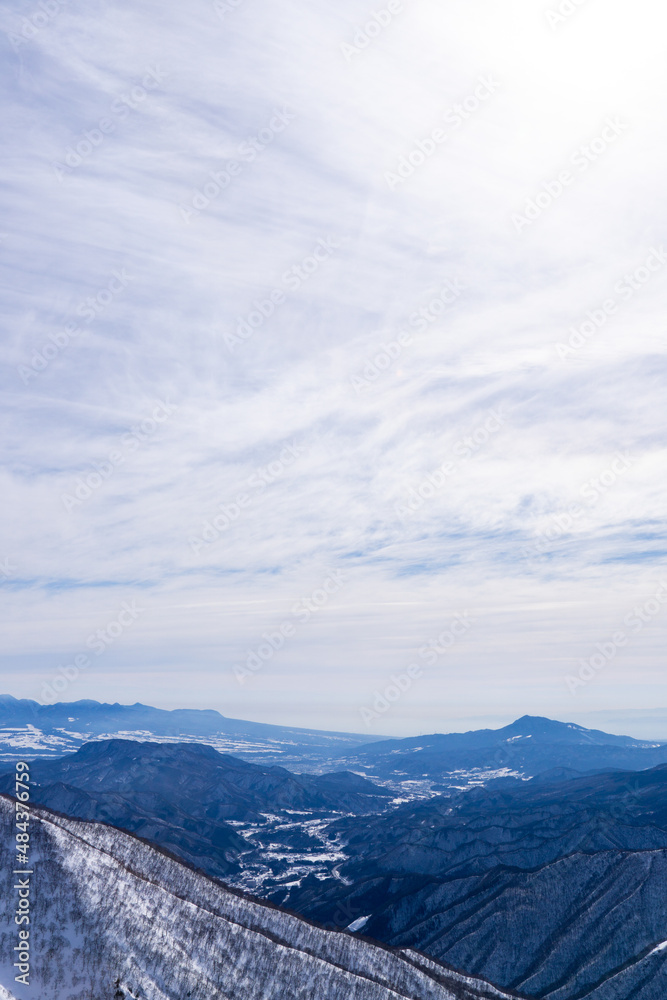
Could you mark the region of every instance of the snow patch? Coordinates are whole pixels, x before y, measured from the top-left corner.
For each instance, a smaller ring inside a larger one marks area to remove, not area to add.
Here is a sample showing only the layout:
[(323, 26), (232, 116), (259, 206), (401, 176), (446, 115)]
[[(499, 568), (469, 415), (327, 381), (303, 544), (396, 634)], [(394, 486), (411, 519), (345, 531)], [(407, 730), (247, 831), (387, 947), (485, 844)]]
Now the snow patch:
[(370, 919), (370, 915), (366, 915), (358, 918), (349, 924), (346, 929), (355, 932), (360, 930), (366, 923)]

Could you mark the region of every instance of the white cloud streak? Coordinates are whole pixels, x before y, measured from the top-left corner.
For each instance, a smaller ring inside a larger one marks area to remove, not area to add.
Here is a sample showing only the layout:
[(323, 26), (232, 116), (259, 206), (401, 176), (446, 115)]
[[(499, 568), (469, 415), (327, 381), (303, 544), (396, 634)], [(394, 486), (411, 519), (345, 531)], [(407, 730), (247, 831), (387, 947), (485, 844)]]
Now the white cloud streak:
[[(5, 135), (2, 392), (6, 415), (0, 484), (5, 502), (3, 555), (13, 568), (3, 580), (7, 621), (6, 689), (38, 698), (40, 684), (120, 603), (140, 595), (148, 611), (70, 696), (218, 706), (225, 714), (335, 728), (358, 729), (359, 705), (461, 606), (476, 609), (477, 625), (448, 668), (439, 667), (391, 713), (395, 733), (497, 711), (555, 713), (568, 710), (562, 677), (606, 627), (665, 572), (664, 295), (667, 268), (656, 269), (570, 357), (557, 350), (647, 259), (664, 240), (664, 75), (657, 0), (588, 2), (556, 29), (529, 0), (410, 3), (349, 60), (342, 51), (375, 9), (359, 2), (271, 5), (264, 0), (189, 5), (67, 3), (34, 33), (24, 25), (34, 11), (4, 12)], [(240, 690), (229, 668), (334, 566), (350, 574), (345, 593)], [(586, 693), (580, 711), (644, 706), (661, 666), (649, 626), (626, 664), (621, 655)], [(62, 502), (160, 402), (176, 410), (79, 506)], [(296, 441), (302, 454), (259, 488), (215, 543), (194, 550), (190, 541)], [(576, 179), (519, 234), (512, 218), (569, 163)], [(446, 140), (392, 190), (384, 177), (449, 115)], [(395, 512), (433, 470), (455, 458), (456, 472), (407, 519)], [(403, 330), (412, 336), (387, 370), (357, 393), (351, 381)], [(612, 118), (628, 126), (584, 171), (571, 160)], [(498, 89), (456, 127), (449, 113), (478, 87), (480, 78), (498, 80)], [(582, 488), (610, 468), (620, 450), (632, 463), (591, 503), (582, 503)], [(524, 555), (574, 503), (585, 509), (532, 560)], [(418, 317), (449, 280), (466, 289), (431, 322)], [(241, 343), (229, 348), (239, 329), (276, 290), (286, 294)], [(463, 460), (459, 444), (482, 428), (492, 411), (509, 416)], [(323, 239), (336, 247), (315, 269), (305, 263)], [(308, 277), (285, 284), (297, 265)]]

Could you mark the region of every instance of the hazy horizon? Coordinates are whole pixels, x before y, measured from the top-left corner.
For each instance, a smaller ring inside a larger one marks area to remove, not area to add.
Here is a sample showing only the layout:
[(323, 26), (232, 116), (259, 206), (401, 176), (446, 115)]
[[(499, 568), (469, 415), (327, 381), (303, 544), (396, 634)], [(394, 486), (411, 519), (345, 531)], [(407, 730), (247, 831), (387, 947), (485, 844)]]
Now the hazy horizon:
[[(525, 716), (546, 718), (563, 723), (574, 723), (588, 729), (595, 729), (615, 735), (625, 735), (640, 739), (667, 740), (667, 707), (642, 710), (621, 710), (614, 712), (593, 712), (581, 715), (572, 712), (568, 717), (539, 716), (535, 713), (528, 712), (523, 715), (494, 715), (446, 720), (439, 729), (427, 730), (384, 731), (380, 729), (373, 731), (361, 727), (357, 730), (337, 730), (329, 728), (321, 731), (338, 732), (347, 732), (358, 735), (371, 737), (402, 738), (440, 733), (457, 733), (485, 729), (502, 729)], [(101, 702), (94, 699), (99, 704), (117, 704), (127, 707), (138, 704), (167, 711), (188, 710), (210, 710), (210, 706), (202, 704), (182, 704), (160, 703), (160, 699), (154, 699), (150, 704), (145, 702)], [(264, 718), (245, 718), (239, 721), (310, 730), (320, 730), (319, 726), (298, 725), (283, 718), (268, 717)], [(62, 700), (56, 704), (75, 704), (82, 699)], [(220, 715), (227, 718), (237, 718), (220, 711)], [(37, 702), (43, 705), (50, 705), (54, 702)], [(0, 700), (8, 695), (0, 692)]]

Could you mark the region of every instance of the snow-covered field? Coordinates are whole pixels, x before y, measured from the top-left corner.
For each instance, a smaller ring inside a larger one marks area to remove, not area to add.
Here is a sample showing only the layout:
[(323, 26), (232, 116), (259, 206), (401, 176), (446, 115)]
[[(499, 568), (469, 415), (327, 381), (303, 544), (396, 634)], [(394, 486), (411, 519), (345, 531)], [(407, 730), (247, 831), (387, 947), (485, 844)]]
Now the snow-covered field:
[(218, 751), (247, 757), (268, 755), (272, 758), (289, 754), (290, 745), (284, 741), (258, 740), (222, 735), (208, 737), (184, 734), (176, 736), (157, 735), (147, 730), (124, 730), (92, 734), (83, 733), (59, 727), (47, 732), (30, 724), (20, 727), (0, 727), (0, 761), (57, 757), (69, 752), (74, 752), (86, 742), (119, 739), (166, 743), (197, 743), (211, 746)]

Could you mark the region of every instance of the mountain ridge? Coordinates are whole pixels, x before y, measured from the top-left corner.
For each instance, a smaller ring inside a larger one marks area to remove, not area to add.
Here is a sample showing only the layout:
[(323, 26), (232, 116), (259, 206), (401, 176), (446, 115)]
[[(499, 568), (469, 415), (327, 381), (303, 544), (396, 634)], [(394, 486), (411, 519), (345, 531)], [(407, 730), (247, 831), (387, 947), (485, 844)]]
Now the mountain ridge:
[[(42, 704), (31, 699), (18, 699), (11, 695), (0, 694), (0, 725), (30, 716), (34, 719), (51, 719), (59, 721), (77, 721), (75, 713), (85, 709), (99, 718), (130, 714), (137, 716), (149, 714), (167, 726), (170, 722), (174, 723), (173, 732), (178, 732), (184, 722), (198, 721), (202, 723), (202, 735), (223, 731), (228, 733), (271, 732), (281, 733), (286, 731), (301, 735), (304, 740), (309, 736), (339, 738), (357, 743), (368, 742), (387, 737), (375, 737), (364, 734), (253, 722), (225, 716), (213, 709), (161, 709), (138, 702), (128, 705), (117, 702), (107, 703), (89, 699), (49, 704)], [(220, 728), (220, 722), (225, 724), (224, 730)]]
[[(31, 801), (80, 819), (103, 821), (172, 849), (180, 856), (216, 876), (230, 877), (241, 872), (239, 858), (258, 846), (254, 839), (245, 839), (236, 828), (240, 825), (252, 832), (252, 824), (266, 828), (271, 815), (279, 831), (286, 828), (285, 819), (296, 819), (325, 820), (341, 814), (365, 814), (381, 812), (393, 796), (364, 777), (348, 772), (298, 775), (278, 765), (261, 765), (218, 752), (211, 746), (189, 743), (164, 744), (129, 740), (92, 741), (73, 753), (57, 759), (35, 761), (30, 765)], [(10, 793), (14, 784), (14, 772), (0, 774), (0, 791)], [(306, 848), (320, 843), (306, 836)], [(305, 835), (297, 830), (292, 839), (303, 840)], [(327, 871), (332, 866), (323, 858), (321, 863)], [(286, 836), (277, 831), (272, 837)]]
[[(121, 994), (148, 1000), (229, 1000), (310, 1000), (390, 1000), (396, 996), (409, 1000), (508, 1000), (516, 994), (424, 958), (430, 969), (394, 949), (325, 928), (223, 886), (138, 838), (100, 823), (84, 823), (35, 807), (31, 825), (43, 889), (34, 900), (34, 926), (42, 929), (31, 958), (33, 983), (27, 989), (11, 984), (16, 1000), (33, 995), (36, 985), (48, 1000), (84, 1000), (92, 995), (106, 995), (117, 980)], [(1, 923), (2, 954), (8, 956), (13, 926), (8, 912)], [(1, 795), (0, 811), (8, 821), (14, 813), (14, 800)], [(6, 961), (0, 967), (2, 986), (14, 979)], [(8, 838), (2, 838), (2, 862), (10, 864)]]
[(137, 702), (132, 705), (111, 704), (88, 700), (43, 705), (30, 699), (17, 699), (10, 695), (0, 695), (0, 761), (14, 761), (31, 757), (52, 758), (78, 749), (82, 744), (91, 740), (116, 737), (167, 740), (175, 742), (208, 743), (216, 749), (255, 758), (263, 763), (302, 762), (314, 770), (324, 758), (343, 755), (345, 751), (381, 738), (368, 735), (292, 727), (229, 718), (212, 709), (160, 709)]
[(555, 768), (567, 768), (581, 772), (623, 769), (640, 770), (667, 762), (667, 743), (655, 742), (588, 729), (573, 723), (564, 723), (538, 716), (524, 716), (497, 730), (472, 730), (466, 733), (439, 734), (380, 741), (351, 749), (342, 757), (377, 778), (400, 780), (426, 778), (456, 787), (456, 775), (470, 778), (474, 772), (485, 780), (504, 773), (528, 778)]
[[(589, 995), (597, 1000), (663, 1000), (667, 993), (667, 972), (662, 955), (649, 957), (667, 938), (664, 887), (667, 882), (667, 765), (644, 771), (622, 771), (579, 777), (561, 781), (501, 779), (477, 788), (405, 804), (376, 818), (372, 830), (348, 817), (327, 827), (347, 859), (338, 865), (338, 878), (267, 889), (268, 897), (317, 919), (333, 912), (343, 922), (363, 913), (363, 931), (398, 947), (412, 947), (500, 984), (547, 1000), (572, 1000)], [(616, 975), (625, 985), (614, 994)]]
[(540, 716), (524, 715), (506, 726), (496, 729), (469, 730), (463, 733), (434, 733), (417, 737), (391, 738), (374, 741), (367, 748), (363, 746), (357, 752), (362, 753), (366, 751), (379, 753), (389, 748), (400, 749), (411, 749), (416, 744), (430, 745), (455, 748), (468, 747), (480, 748), (495, 745), (508, 739), (549, 735), (557, 742), (582, 743), (594, 745), (630, 746), (644, 748), (651, 748), (662, 745), (659, 741), (651, 741), (628, 736), (609, 734), (601, 730), (592, 730), (574, 723), (565, 723)]

